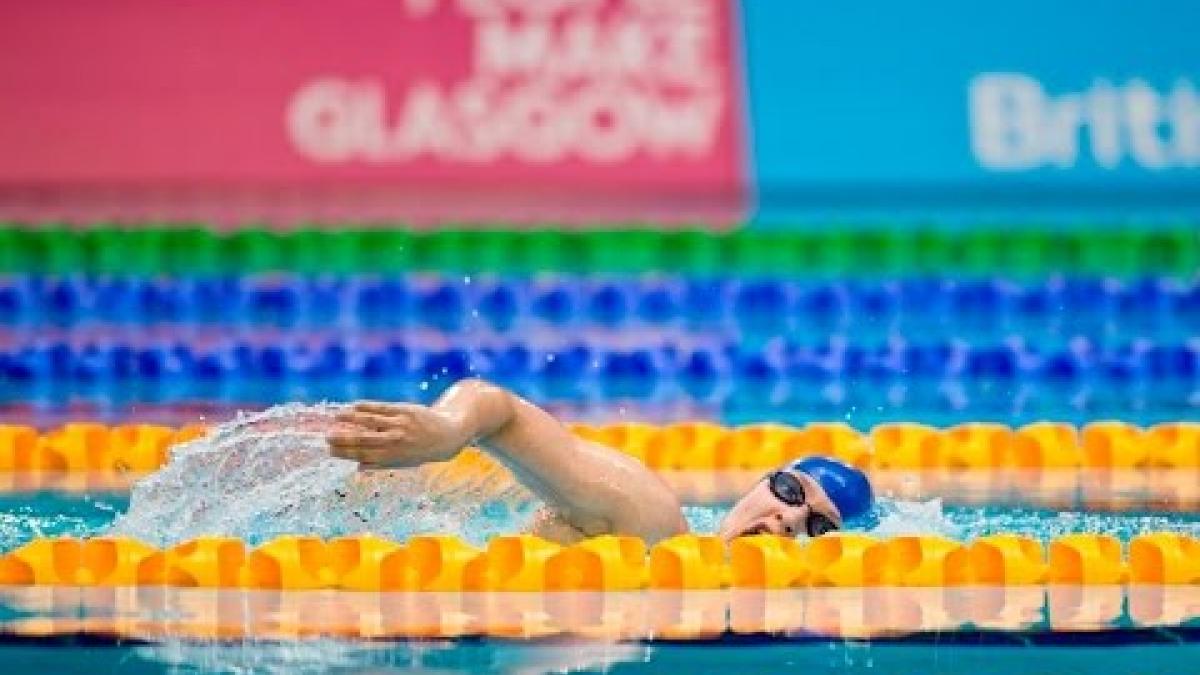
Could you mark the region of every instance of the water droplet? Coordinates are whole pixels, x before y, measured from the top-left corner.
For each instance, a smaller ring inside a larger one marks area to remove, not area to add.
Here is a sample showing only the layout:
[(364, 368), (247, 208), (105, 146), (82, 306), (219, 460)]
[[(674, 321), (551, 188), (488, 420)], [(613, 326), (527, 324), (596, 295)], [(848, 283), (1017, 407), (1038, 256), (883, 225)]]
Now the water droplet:
[(497, 533), (515, 531), (536, 507), (526, 496), (505, 511), (507, 519), (484, 515), (487, 497), (462, 485), (453, 492), (430, 495), (428, 477), (419, 470), (359, 473), (357, 463), (331, 457), (325, 435), (334, 425), (334, 414), (344, 406), (287, 404), (216, 426), (209, 434), (174, 448), (167, 466), (133, 486), (128, 511), (117, 519), (108, 533), (133, 537), (163, 547), (205, 534), (235, 536), (253, 545), (283, 534), (313, 534), (326, 538), (367, 531), (401, 541), (416, 533), (456, 532), (479, 545)]

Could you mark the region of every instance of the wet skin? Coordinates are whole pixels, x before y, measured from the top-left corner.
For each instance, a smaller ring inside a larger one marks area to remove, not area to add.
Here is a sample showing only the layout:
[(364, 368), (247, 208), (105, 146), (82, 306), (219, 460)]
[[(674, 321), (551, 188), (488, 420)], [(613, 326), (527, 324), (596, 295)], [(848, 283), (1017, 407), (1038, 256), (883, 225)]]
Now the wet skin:
[[(636, 459), (613, 448), (578, 437), (550, 414), (508, 391), (479, 379), (459, 381), (431, 406), (405, 403), (358, 402), (338, 417), (339, 426), (328, 438), (333, 456), (360, 462), (360, 470), (403, 468), (452, 459), (465, 445), (481, 446), (513, 472), (515, 478), (546, 504), (533, 523), (532, 533), (563, 544), (602, 534), (636, 535), (651, 544), (688, 531), (677, 497), (661, 479)], [(772, 494), (765, 480), (759, 482), (730, 509), (718, 532), (727, 541), (737, 536), (766, 533), (785, 535), (803, 531), (808, 514), (815, 509), (840, 527), (840, 515), (818, 484), (805, 474), (795, 473), (805, 487), (805, 503), (796, 507), (783, 503)]]

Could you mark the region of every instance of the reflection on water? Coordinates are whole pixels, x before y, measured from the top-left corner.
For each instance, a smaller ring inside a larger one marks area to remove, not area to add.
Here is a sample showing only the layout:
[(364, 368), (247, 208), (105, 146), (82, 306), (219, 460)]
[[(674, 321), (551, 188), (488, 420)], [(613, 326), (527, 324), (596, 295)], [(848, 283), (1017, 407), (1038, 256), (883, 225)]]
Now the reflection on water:
[[(378, 672), (414, 668), (535, 673), (597, 671), (688, 656), (696, 661), (678, 666), (703, 671), (716, 664), (699, 657), (727, 644), (732, 666), (747, 666), (775, 644), (790, 647), (774, 658), (813, 658), (809, 645), (825, 643), (839, 655), (854, 660), (891, 645), (922, 644), (927, 658), (929, 645), (1007, 645), (1096, 644), (1105, 642), (1198, 644), (1200, 625), (1200, 587), (1038, 586), (1016, 587), (801, 589), (778, 591), (734, 590), (693, 592), (655, 591), (620, 593), (418, 593), (291, 592), (144, 588), (13, 588), (0, 593), (0, 628), (9, 640), (44, 640), (62, 634), (137, 641), (136, 658), (181, 672), (314, 672), (328, 669)], [(673, 653), (679, 644), (709, 644), (702, 652)]]
[(892, 639), (936, 632), (992, 631), (1033, 634), (1161, 627), (1200, 628), (1200, 586), (1018, 586), (803, 588), (780, 590), (731, 589), (707, 591), (654, 590), (623, 592), (486, 593), (215, 590), (174, 588), (20, 587), (0, 591), (0, 625), (8, 635), (86, 634), (158, 642), (178, 640), (260, 641), (316, 638), (389, 640), (406, 639), (433, 640), (474, 637), (529, 640), (587, 639), (605, 641), (707, 641), (732, 635), (749, 636)]
[(11, 664), (35, 664), (39, 672), (88, 675), (99, 672), (144, 673), (327, 673), (377, 675), (384, 673), (604, 673), (612, 675), (631, 673), (708, 674), (796, 672), (935, 675), (1011, 675), (1015, 673), (1154, 673), (1158, 675), (1193, 675), (1200, 656), (1200, 643), (1124, 642), (1116, 647), (1102, 643), (1032, 644), (1015, 638), (995, 640), (973, 636), (970, 642), (937, 639), (915, 644), (900, 642), (757, 640), (749, 644), (738, 641), (699, 644), (527, 643), (476, 641), (446, 643), (392, 643), (368, 647), (327, 639), (308, 640), (305, 644), (255, 642), (240, 644), (182, 642), (176, 645), (79, 646), (50, 649), (39, 643), (0, 645), (0, 658)]
[(553, 643), (519, 643), (491, 641), (396, 643), (368, 646), (328, 639), (308, 640), (304, 644), (251, 642), (242, 644), (180, 642), (176, 644), (78, 646), (48, 649), (40, 643), (0, 645), (0, 658), (11, 664), (36, 664), (39, 672), (82, 675), (103, 672), (139, 673), (327, 673), (377, 675), (384, 673), (604, 673), (612, 675), (631, 673), (707, 674), (795, 672), (936, 675), (1011, 675), (1015, 673), (1154, 673), (1158, 675), (1193, 675), (1200, 655), (1200, 642), (1173, 644), (1157, 641), (1121, 642), (1119, 646), (1097, 643), (1035, 644), (1017, 638), (996, 640), (974, 634), (967, 643), (948, 639), (920, 642), (804, 641), (791, 640), (707, 643), (633, 644), (583, 642)]
[(535, 675), (546, 673), (605, 672), (618, 664), (644, 662), (653, 649), (642, 644), (595, 641), (571, 641), (564, 643), (547, 643), (524, 646), (502, 645), (498, 648), (479, 644), (467, 646), (452, 641), (390, 642), (366, 642), (324, 638), (290, 641), (200, 642), (174, 639), (137, 646), (134, 653), (142, 659), (167, 665), (175, 672), (232, 673), (256, 672), (265, 673), (371, 672), (478, 672), (483, 671)]

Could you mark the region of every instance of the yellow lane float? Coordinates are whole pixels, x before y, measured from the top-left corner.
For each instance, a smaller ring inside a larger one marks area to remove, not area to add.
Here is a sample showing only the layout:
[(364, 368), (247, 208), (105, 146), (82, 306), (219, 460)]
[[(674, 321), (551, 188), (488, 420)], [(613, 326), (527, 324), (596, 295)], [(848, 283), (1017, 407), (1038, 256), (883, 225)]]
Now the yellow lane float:
[(1164, 532), (1139, 535), (1124, 551), (1120, 541), (1108, 535), (1070, 534), (1051, 540), (1048, 546), (1020, 535), (998, 534), (963, 543), (932, 535), (875, 538), (855, 533), (834, 533), (804, 542), (768, 534), (737, 538), (727, 547), (714, 536), (680, 535), (647, 547), (639, 538), (602, 535), (565, 547), (526, 534), (495, 537), (482, 551), (454, 536), (420, 535), (401, 543), (365, 534), (326, 540), (310, 536), (282, 536), (253, 548), (234, 538), (201, 537), (161, 550), (132, 539), (116, 537), (36, 539), (0, 557), (0, 586), (150, 586), (284, 590), (342, 589), (347, 591), (498, 592), (685, 590), (827, 588), (1008, 586), (1055, 585), (1200, 585), (1200, 541), (1187, 535)]
[[(1061, 423), (1041, 422), (1017, 428), (988, 423), (969, 423), (943, 429), (908, 423), (884, 423), (864, 433), (843, 423), (814, 423), (801, 428), (770, 424), (724, 427), (709, 422), (695, 421), (659, 426), (642, 423), (623, 423), (599, 426), (574, 424), (574, 433), (629, 453), (656, 470), (764, 470), (808, 455), (829, 455), (870, 470), (1106, 469), (1111, 470), (1200, 468), (1200, 422), (1174, 422), (1143, 428), (1117, 421), (1094, 422), (1079, 429)], [(82, 421), (43, 432), (22, 425), (0, 425), (0, 472), (142, 472), (154, 470), (166, 461), (170, 447), (203, 435), (203, 426), (177, 428), (138, 424), (111, 427)]]

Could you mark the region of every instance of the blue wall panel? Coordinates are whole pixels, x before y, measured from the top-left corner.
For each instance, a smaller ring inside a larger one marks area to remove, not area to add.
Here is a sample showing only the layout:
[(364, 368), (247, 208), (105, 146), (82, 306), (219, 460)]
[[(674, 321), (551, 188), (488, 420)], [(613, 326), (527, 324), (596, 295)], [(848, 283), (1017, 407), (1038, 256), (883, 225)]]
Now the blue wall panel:
[(858, 214), (915, 217), (994, 214), (999, 217), (1140, 214), (1171, 216), (1197, 213), (1200, 197), (1200, 2), (1109, 2), (1012, 0), (1004, 3), (968, 3), (944, 0), (909, 3), (822, 3), (781, 0), (756, 0), (742, 3), (754, 172), (761, 224), (803, 222), (809, 215)]

